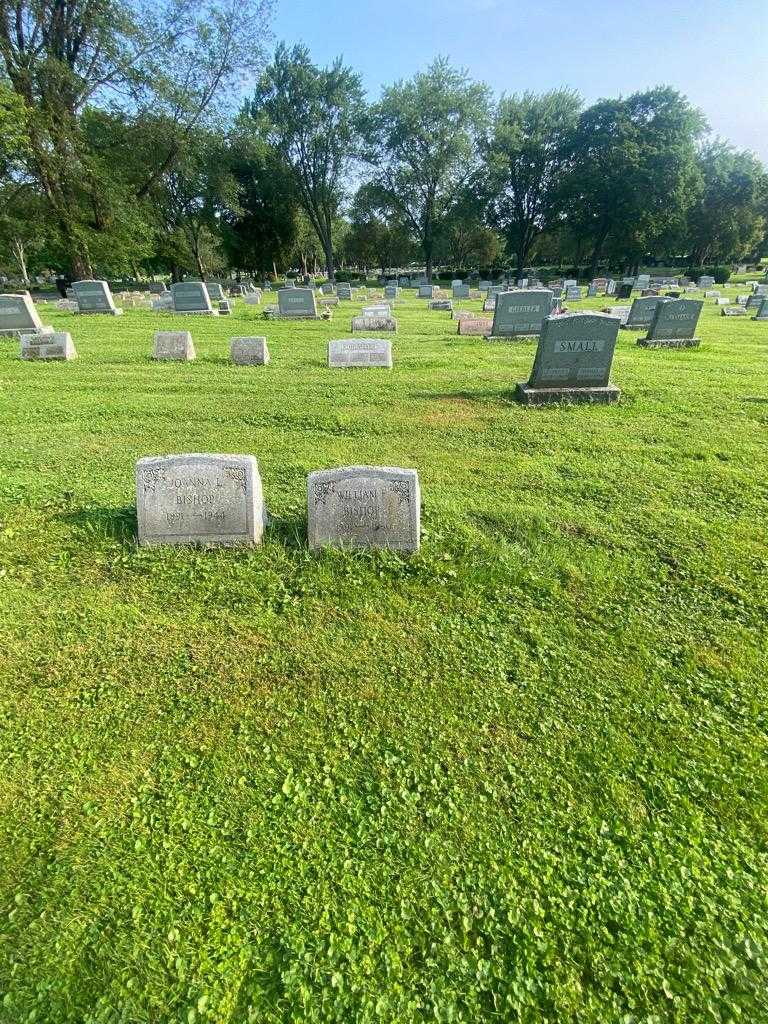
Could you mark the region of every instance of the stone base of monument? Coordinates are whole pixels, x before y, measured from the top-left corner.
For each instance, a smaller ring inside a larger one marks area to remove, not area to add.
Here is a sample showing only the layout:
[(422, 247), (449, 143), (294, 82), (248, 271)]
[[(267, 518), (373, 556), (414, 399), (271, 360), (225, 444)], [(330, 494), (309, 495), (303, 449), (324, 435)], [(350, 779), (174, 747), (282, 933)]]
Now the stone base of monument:
[(533, 388), (526, 382), (518, 382), (514, 394), (515, 399), (527, 406), (568, 403), (573, 404), (581, 403), (608, 404), (617, 402), (622, 394), (617, 386), (610, 384), (604, 387), (569, 387), (547, 388)]
[(635, 345), (646, 348), (695, 348), (700, 346), (700, 338), (672, 339), (655, 339), (646, 337), (647, 338), (638, 339)]
[(107, 315), (116, 316), (123, 315), (123, 309), (119, 308), (99, 310), (84, 310), (79, 308), (79, 305), (77, 311), (81, 315)]
[(49, 336), (54, 334), (54, 328), (50, 326), (45, 326), (39, 329), (33, 327), (29, 327), (9, 329), (4, 329), (0, 330), (0, 337), (7, 337), (19, 339), (23, 336), (36, 336), (40, 337)]
[(220, 314), (218, 309), (204, 310), (176, 310), (172, 308), (167, 311), (173, 313), (180, 315), (189, 315), (212, 316), (219, 316)]

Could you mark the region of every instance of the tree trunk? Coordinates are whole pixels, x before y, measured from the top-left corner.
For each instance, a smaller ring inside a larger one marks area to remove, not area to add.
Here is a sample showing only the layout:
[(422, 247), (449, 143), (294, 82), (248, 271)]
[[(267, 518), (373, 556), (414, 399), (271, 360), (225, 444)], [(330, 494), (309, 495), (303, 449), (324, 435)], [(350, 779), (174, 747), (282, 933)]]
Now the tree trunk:
[(27, 267), (25, 253), (25, 249), (23, 240), (19, 238), (14, 238), (12, 242), (12, 251), (20, 269), (22, 278), (24, 285), (28, 288), (30, 284)]

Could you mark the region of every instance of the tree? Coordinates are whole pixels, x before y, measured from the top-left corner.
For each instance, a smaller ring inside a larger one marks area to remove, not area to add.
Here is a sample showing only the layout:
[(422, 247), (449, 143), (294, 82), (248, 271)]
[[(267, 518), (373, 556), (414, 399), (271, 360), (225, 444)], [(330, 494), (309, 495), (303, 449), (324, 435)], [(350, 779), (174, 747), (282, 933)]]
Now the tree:
[(528, 93), (501, 98), (495, 113), (491, 136), (483, 148), (487, 166), (488, 209), (490, 222), (502, 232), (515, 259), (517, 275), (521, 274), (537, 237), (557, 224), (566, 203), (561, 182), (571, 166), (573, 135), (581, 107), (580, 97), (568, 90), (554, 90), (541, 95)]
[(299, 45), (290, 50), (282, 43), (277, 49), (272, 63), (263, 75), (249, 108), (258, 127), (292, 170), (299, 200), (322, 246), (329, 279), (334, 280), (333, 224), (339, 214), (348, 175), (359, 150), (359, 119), (364, 104), (360, 77), (338, 59), (328, 68), (321, 69), (312, 64), (306, 47)]
[(765, 169), (756, 156), (748, 151), (739, 152), (723, 141), (717, 140), (704, 145), (697, 158), (703, 185), (700, 196), (687, 215), (687, 236), (691, 266), (698, 266), (708, 262), (724, 262), (747, 255), (759, 241), (765, 229), (765, 214), (768, 180)]
[(24, 105), (29, 141), (26, 169), (39, 185), (76, 275), (89, 277), (92, 269), (91, 244), (102, 230), (100, 214), (108, 198), (88, 147), (82, 119), (83, 109), (108, 101), (112, 109), (139, 116), (151, 108), (156, 114), (164, 113), (173, 130), (153, 154), (134, 196), (142, 200), (155, 182), (175, 164), (187, 135), (217, 107), (244, 72), (262, 66), (262, 54), (256, 33), (242, 31), (243, 18), (251, 25), (264, 24), (271, 0), (161, 0), (152, 6), (139, 0), (10, 0), (0, 5), (0, 65), (10, 87)]
[(706, 127), (703, 115), (675, 90), (667, 87), (659, 87), (624, 99), (602, 100), (581, 113), (574, 137), (573, 166), (568, 183), (569, 217), (574, 231), (589, 239), (591, 246), (591, 275), (595, 273), (609, 238), (613, 252), (623, 251), (637, 263), (649, 242), (665, 231), (670, 220), (685, 213), (697, 189), (696, 141)]
[(221, 220), (224, 248), (232, 265), (262, 277), (275, 269), (276, 265), (284, 266), (294, 250), (298, 234), (300, 209), (291, 170), (276, 151), (265, 142), (252, 134), (245, 133), (235, 136), (231, 158), (231, 170), (237, 182), (237, 211), (230, 209), (223, 212)]
[(367, 122), (368, 162), (374, 167), (373, 180), (386, 196), (392, 213), (412, 230), (422, 249), (428, 281), (432, 278), (435, 247), (440, 230), (467, 183), (478, 170), (478, 138), (488, 118), (490, 93), (486, 86), (470, 82), (466, 73), (452, 68), (444, 58), (438, 58), (425, 72), (416, 74), (413, 79), (384, 89), (381, 100), (371, 111)]

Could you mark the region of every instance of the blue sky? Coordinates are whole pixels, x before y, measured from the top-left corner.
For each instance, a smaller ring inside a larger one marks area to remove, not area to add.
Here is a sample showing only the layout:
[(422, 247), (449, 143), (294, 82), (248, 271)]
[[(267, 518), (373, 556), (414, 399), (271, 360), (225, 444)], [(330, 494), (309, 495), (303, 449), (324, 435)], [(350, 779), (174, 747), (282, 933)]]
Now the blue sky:
[(549, 0), (389, 0), (375, 3), (356, 0), (278, 0), (273, 29), (276, 40), (307, 43), (315, 61), (324, 65), (340, 54), (361, 73), (371, 99), (378, 97), (382, 85), (411, 75), (441, 53), (500, 93), (571, 86), (588, 101), (637, 91), (657, 84), (672, 84), (703, 110), (713, 130), (739, 147), (754, 150), (768, 165), (768, 0), (592, 0), (588, 2)]

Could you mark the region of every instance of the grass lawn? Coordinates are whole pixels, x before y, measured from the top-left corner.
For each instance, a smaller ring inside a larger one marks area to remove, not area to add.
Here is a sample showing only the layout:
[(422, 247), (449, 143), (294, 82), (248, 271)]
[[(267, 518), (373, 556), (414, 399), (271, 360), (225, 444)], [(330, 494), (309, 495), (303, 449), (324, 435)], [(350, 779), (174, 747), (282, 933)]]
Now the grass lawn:
[[(80, 358), (72, 364), (21, 362), (16, 341), (0, 340), (0, 1021), (87, 1024), (355, 1022), (492, 1022), (628, 1024), (768, 1021), (768, 646), (768, 324), (727, 318), (707, 299), (697, 351), (640, 350), (636, 333), (621, 332), (612, 374), (624, 393), (619, 406), (525, 409), (510, 401), (515, 382), (528, 378), (535, 345), (457, 337), (450, 316), (410, 297), (398, 307), (393, 371), (326, 369), (326, 340), (348, 336), (353, 305), (343, 302), (331, 323), (269, 323), (240, 301), (232, 318), (209, 319), (129, 311), (120, 319), (47, 312), (42, 321), (71, 332)], [(136, 548), (133, 469), (140, 456), (198, 451), (248, 453), (258, 458), (271, 520), (263, 547), (247, 551)], [(311, 470), (356, 462), (418, 468), (423, 493), (423, 551), (411, 560), (389, 553), (309, 553), (306, 546), (306, 475)], [(148, 358), (154, 329), (191, 329), (198, 361), (156, 364)], [(262, 369), (229, 365), (229, 336), (266, 334), (273, 362)]]

